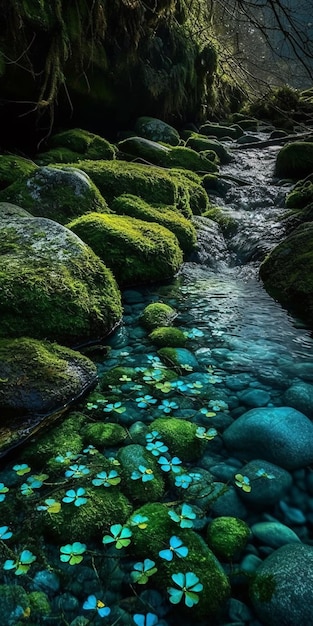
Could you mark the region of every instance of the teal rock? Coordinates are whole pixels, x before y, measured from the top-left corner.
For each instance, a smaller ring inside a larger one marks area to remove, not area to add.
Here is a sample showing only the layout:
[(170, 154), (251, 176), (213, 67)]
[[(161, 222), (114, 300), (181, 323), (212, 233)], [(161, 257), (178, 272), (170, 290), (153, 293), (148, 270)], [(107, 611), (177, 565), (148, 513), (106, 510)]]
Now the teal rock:
[(270, 402), (271, 398), (269, 393), (263, 390), (259, 389), (250, 389), (238, 395), (240, 401), (244, 404), (250, 407), (259, 407), (266, 406)]
[(291, 544), (280, 547), (268, 557), (264, 561), (258, 568), (250, 589), (250, 596), (253, 606), (260, 621), (267, 626), (277, 626), (278, 624), (286, 626), (313, 626), (312, 605), (313, 571), (313, 546), (301, 544)]
[(264, 407), (252, 409), (243, 414), (230, 426), (223, 433), (224, 442), (228, 449), (244, 460), (263, 459), (268, 461), (288, 470), (297, 469), (305, 467), (313, 462), (313, 424), (304, 414), (290, 407)]
[(13, 626), (18, 622), (18, 619), (23, 617), (24, 612), (28, 606), (28, 598), (24, 588), (19, 585), (0, 585), (0, 595), (1, 617), (2, 625)]
[(294, 384), (289, 387), (286, 391), (284, 395), (284, 400), (287, 405), (293, 407), (298, 410), (302, 412), (309, 417), (313, 418), (313, 385), (302, 381)]
[(301, 543), (301, 542), (297, 534), (291, 529), (285, 525), (278, 522), (259, 522), (252, 525), (251, 530), (253, 534), (262, 544), (276, 549), (284, 545), (294, 543)]
[(184, 348), (161, 348), (158, 352), (158, 354), (162, 360), (164, 360), (167, 364), (176, 366), (184, 370), (189, 368), (194, 369), (198, 369), (199, 365), (198, 362), (192, 353), (188, 350)]
[(260, 558), (253, 554), (249, 554), (245, 556), (244, 557), (240, 563), (240, 569), (244, 572), (250, 573), (254, 573), (260, 565), (261, 565), (262, 561)]
[(35, 590), (43, 591), (49, 595), (53, 595), (57, 593), (60, 587), (60, 581), (57, 575), (53, 572), (46, 570), (39, 570), (35, 575), (33, 579), (33, 586)]
[[(164, 490), (164, 483), (161, 471), (155, 457), (147, 451), (142, 445), (132, 444), (120, 449), (117, 458), (121, 465), (123, 487), (125, 492), (131, 500), (143, 503), (148, 502), (153, 502), (158, 500), (162, 497)], [(153, 476), (151, 480), (143, 481), (140, 476), (142, 473), (138, 467), (144, 468), (144, 472), (148, 477)], [(139, 477), (134, 480), (134, 473)]]
[(278, 466), (263, 460), (253, 460), (245, 465), (240, 469), (240, 473), (249, 478), (251, 486), (251, 492), (245, 492), (241, 489), (238, 490), (240, 497), (247, 503), (253, 504), (255, 506), (271, 505), (276, 503), (283, 498), (290, 487), (292, 483), (292, 476), (285, 470)]

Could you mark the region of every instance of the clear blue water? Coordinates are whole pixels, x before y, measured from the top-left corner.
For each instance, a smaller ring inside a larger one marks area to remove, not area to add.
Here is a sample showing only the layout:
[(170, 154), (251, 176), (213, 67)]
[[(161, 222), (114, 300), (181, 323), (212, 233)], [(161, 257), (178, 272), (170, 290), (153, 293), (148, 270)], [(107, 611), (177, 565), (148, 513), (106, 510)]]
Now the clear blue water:
[[(238, 231), (226, 241), (221, 232), (213, 228), (212, 251), (204, 264), (186, 262), (174, 280), (167, 284), (126, 291), (124, 295), (125, 312), (123, 326), (106, 342), (110, 349), (107, 359), (97, 361), (100, 377), (115, 366), (139, 368), (138, 377), (142, 379), (147, 372), (162, 369), (156, 346), (152, 344), (145, 329), (140, 324), (140, 315), (147, 304), (160, 301), (171, 305), (177, 312), (175, 326), (192, 335), (186, 346), (191, 356), (188, 364), (188, 354), (177, 375), (177, 380), (188, 386), (180, 391), (175, 384), (169, 393), (156, 390), (155, 383), (124, 381), (104, 394), (109, 403), (120, 402), (124, 412), (99, 413), (99, 406), (92, 407), (97, 401), (90, 395), (79, 408), (89, 424), (99, 420), (118, 423), (127, 429), (126, 443), (142, 443), (148, 425), (162, 414), (161, 404), (164, 399), (177, 405), (170, 414), (206, 428), (216, 428), (217, 434), (196, 464), (198, 472), (212, 471), (215, 486), (235, 484), (231, 475), (239, 472), (244, 462), (226, 452), (221, 436), (223, 431), (233, 420), (255, 406), (284, 406), (286, 392), (294, 382), (313, 383), (312, 335), (309, 329), (268, 296), (259, 279), (257, 269), (261, 259), (283, 236), (283, 228), (279, 218), (283, 212), (283, 198), (287, 189), (272, 178), (276, 149), (265, 150), (245, 150), (236, 154), (236, 161), (223, 169), (225, 175), (244, 178), (250, 185), (242, 187), (232, 185), (224, 199), (215, 198), (216, 203), (238, 223)], [(230, 604), (226, 606), (220, 618), (194, 618), (191, 608), (182, 613), (169, 600), (169, 596), (149, 581), (146, 586), (132, 582), (131, 572), (137, 559), (126, 549), (118, 550), (102, 543), (102, 536), (110, 532), (105, 510), (99, 536), (86, 544), (81, 562), (70, 564), (60, 557), (68, 541), (52, 541), (48, 534), (43, 535), (37, 507), (61, 488), (74, 490), (82, 484), (57, 472), (51, 475), (51, 466), (39, 468), (49, 476), (42, 479), (43, 485), (27, 496), (21, 489), (28, 477), (40, 473), (37, 466), (24, 475), (12, 469), (15, 464), (24, 462), (23, 452), (2, 468), (0, 479), (3, 484), (3, 506), (9, 496), (5, 493), (6, 486), (18, 501), (18, 516), (7, 518), (6, 523), (13, 536), (0, 542), (1, 562), (13, 560), (0, 575), (0, 583), (14, 587), (17, 595), (2, 604), (4, 626), (19, 626), (24, 623), (82, 626), (90, 624), (154, 626), (157, 622), (164, 626), (177, 624), (224, 625), (234, 622), (256, 626), (260, 624), (249, 601), (246, 584), (234, 578), (232, 566), (224, 562), (223, 567), (232, 580), (232, 597), (240, 603), (246, 619), (240, 621)], [(259, 521), (277, 521), (290, 527), (305, 544), (312, 541), (313, 507), (312, 469), (304, 468), (292, 473), (291, 488), (281, 501), (260, 507), (243, 507), (242, 517), (249, 526)], [(252, 538), (236, 562), (236, 568), (250, 554), (262, 559), (273, 550), (270, 546)], [(195, 531), (204, 537), (207, 524), (218, 515), (209, 505), (203, 510), (198, 500), (194, 509), (201, 512), (195, 524)], [(49, 602), (46, 612), (30, 608), (29, 594), (38, 589), (44, 591)], [(161, 499), (166, 504), (193, 500), (172, 484)], [(92, 455), (85, 439), (85, 447), (71, 463), (83, 465), (92, 476)], [(26, 573), (16, 576), (18, 556), (24, 548), (36, 556), (34, 563), (27, 562)], [(117, 457), (119, 445), (107, 449), (99, 446), (99, 452), (106, 457)], [(138, 398), (149, 394), (158, 401), (146, 407), (140, 407)], [(95, 604), (94, 596), (110, 607), (111, 612), (101, 611), (102, 604)], [(32, 530), (27, 538), (22, 534), (25, 522)], [(211, 399), (211, 416), (200, 410), (208, 406)], [(186, 462), (186, 473), (192, 472), (194, 465)], [(73, 507), (73, 515), (78, 514), (80, 506), (61, 504)], [(135, 511), (141, 504), (130, 500)], [(85, 545), (84, 535), (75, 540)], [(146, 556), (150, 559), (148, 534)], [(136, 617), (151, 613), (157, 617)], [(40, 515), (58, 515), (48, 511)]]

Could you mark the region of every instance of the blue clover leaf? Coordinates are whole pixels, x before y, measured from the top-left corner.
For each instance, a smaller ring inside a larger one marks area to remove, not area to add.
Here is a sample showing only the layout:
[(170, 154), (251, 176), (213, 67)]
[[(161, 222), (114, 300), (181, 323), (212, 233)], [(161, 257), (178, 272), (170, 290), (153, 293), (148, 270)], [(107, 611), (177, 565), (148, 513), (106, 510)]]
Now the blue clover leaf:
[(133, 565), (133, 570), (131, 573), (131, 578), (133, 582), (140, 584), (145, 584), (153, 574), (157, 572), (157, 568), (155, 566), (155, 562), (149, 559), (145, 559), (143, 562), (139, 562)]
[(98, 599), (95, 595), (89, 595), (86, 601), (84, 602), (83, 607), (84, 610), (95, 610), (100, 617), (106, 617), (110, 614), (111, 610), (103, 601)]
[(198, 593), (203, 590), (203, 585), (199, 582), (199, 578), (193, 572), (189, 572), (185, 573), (180, 572), (172, 574), (172, 578), (173, 582), (177, 585), (177, 589), (172, 587), (168, 588), (169, 599), (172, 604), (177, 604), (184, 598), (186, 606), (190, 608), (195, 604), (199, 603), (199, 598)]
[(189, 551), (187, 547), (183, 545), (183, 541), (177, 536), (173, 535), (169, 541), (169, 548), (159, 552), (159, 556), (164, 559), (168, 561), (172, 561), (175, 555), (181, 558), (187, 557)]

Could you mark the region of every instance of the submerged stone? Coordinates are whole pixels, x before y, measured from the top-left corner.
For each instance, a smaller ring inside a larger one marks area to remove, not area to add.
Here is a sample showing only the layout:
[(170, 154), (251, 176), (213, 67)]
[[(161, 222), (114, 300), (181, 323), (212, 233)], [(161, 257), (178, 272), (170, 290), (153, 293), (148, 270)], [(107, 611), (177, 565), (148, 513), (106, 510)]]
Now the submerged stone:
[(230, 426), (223, 432), (223, 438), (226, 445), (236, 456), (245, 459), (264, 459), (286, 469), (298, 469), (310, 465), (313, 461), (313, 424), (304, 414), (290, 407), (264, 407), (253, 409), (243, 414)]
[(299, 381), (291, 385), (286, 391), (284, 395), (284, 399), (287, 405), (291, 406), (307, 415), (309, 417), (313, 418), (313, 385), (303, 381)]
[(29, 436), (36, 429), (46, 416), (59, 412), (63, 412), (66, 407), (90, 388), (96, 384), (97, 374), (95, 365), (86, 357), (77, 352), (61, 346), (55, 343), (43, 342), (26, 338), (21, 338), (12, 340), (0, 339), (0, 389), (1, 423), (0, 450), (2, 452)]
[(177, 312), (170, 306), (164, 303), (156, 302), (148, 305), (144, 310), (140, 318), (140, 323), (144, 326), (149, 330), (162, 326), (170, 326), (177, 315)]

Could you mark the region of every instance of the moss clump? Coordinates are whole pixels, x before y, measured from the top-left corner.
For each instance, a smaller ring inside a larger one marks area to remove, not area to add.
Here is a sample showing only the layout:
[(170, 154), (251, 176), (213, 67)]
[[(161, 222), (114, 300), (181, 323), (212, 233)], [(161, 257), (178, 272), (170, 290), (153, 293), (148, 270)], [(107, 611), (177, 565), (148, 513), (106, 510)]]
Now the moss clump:
[(107, 390), (111, 387), (118, 386), (122, 384), (121, 379), (126, 376), (132, 380), (136, 379), (138, 375), (134, 368), (119, 366), (117, 366), (103, 373), (100, 379), (100, 386), (101, 390)]
[(313, 203), (313, 180), (307, 180), (305, 181), (300, 181), (294, 188), (286, 197), (285, 203), (288, 208), (295, 209), (302, 209), (311, 203)]
[(150, 330), (162, 326), (170, 326), (177, 315), (177, 312), (171, 307), (163, 303), (150, 303), (144, 310), (140, 318), (140, 323), (145, 327)]
[(49, 615), (51, 611), (51, 608), (49, 600), (47, 596), (44, 592), (38, 591), (34, 591), (28, 594), (28, 598), (30, 610), (30, 615), (32, 619), (37, 620), (44, 617)]
[(247, 543), (250, 535), (250, 530), (248, 526), (244, 521), (234, 517), (218, 517), (209, 524), (207, 531), (207, 541), (209, 546), (216, 555), (227, 561), (237, 559)]
[(196, 437), (197, 425), (182, 419), (170, 417), (155, 419), (149, 426), (149, 432), (154, 430), (158, 432), (162, 441), (168, 446), (171, 456), (177, 456), (184, 462), (191, 462), (201, 457), (205, 445), (202, 440)]
[(221, 209), (218, 207), (213, 207), (205, 212), (203, 216), (208, 218), (216, 222), (220, 227), (225, 235), (230, 235), (236, 233), (238, 229), (238, 223), (235, 219), (228, 215)]
[(78, 153), (63, 147), (58, 147), (39, 154), (36, 157), (36, 163), (40, 166), (63, 163), (67, 164), (70, 163), (76, 163), (81, 160), (82, 156)]
[(181, 347), (185, 345), (187, 340), (182, 330), (175, 328), (163, 327), (159, 327), (150, 332), (149, 338), (152, 342), (158, 346)]
[(89, 175), (98, 188), (110, 207), (114, 199), (126, 193), (138, 196), (150, 203), (177, 206), (188, 218), (188, 211), (190, 211), (188, 190), (185, 189), (181, 181), (156, 167), (148, 165), (142, 165), (120, 161), (97, 161), (85, 160), (79, 162), (78, 167)]
[(52, 219), (62, 224), (75, 217), (91, 211), (108, 212), (108, 206), (95, 185), (85, 173), (76, 169), (56, 168), (52, 167), (39, 167), (28, 176), (14, 183), (0, 193), (0, 200), (17, 204), (28, 210), (35, 216), (40, 216)]
[(172, 149), (164, 155), (163, 165), (169, 167), (180, 168), (198, 172), (216, 172), (218, 169), (217, 165), (206, 157), (189, 147), (178, 146), (178, 147)]
[[(2, 584), (0, 588), (1, 617), (3, 625), (8, 624), (16, 624), (16, 620), (15, 617), (16, 613), (16, 609), (19, 605), (23, 611), (29, 608), (29, 602), (27, 594), (23, 587), (19, 585), (12, 584), (8, 585)], [(14, 620), (12, 622), (12, 615)]]
[[(140, 445), (132, 444), (120, 449), (117, 457), (121, 465), (122, 471), (122, 487), (126, 494), (132, 502), (153, 502), (161, 499), (164, 492), (164, 483), (161, 471), (156, 459), (150, 454)], [(153, 479), (143, 483), (141, 478), (134, 480), (132, 477), (134, 472), (140, 471), (139, 467), (145, 468), (145, 474), (153, 476)]]
[(216, 137), (217, 139), (231, 137), (229, 138), (236, 139), (243, 135), (243, 131), (237, 126), (225, 126), (218, 124), (210, 123), (206, 122), (206, 123), (202, 125), (199, 129), (199, 133), (206, 136)]
[[(194, 172), (187, 170), (172, 168), (167, 171), (167, 175), (184, 187), (185, 191), (188, 195), (188, 204), (191, 208), (192, 213), (195, 215), (202, 215), (209, 207), (209, 199), (207, 194), (201, 184), (201, 178)], [(189, 213), (184, 212), (185, 217), (189, 217)]]
[(141, 117), (136, 120), (135, 126), (135, 130), (138, 135), (150, 140), (155, 141), (161, 141), (176, 147), (179, 144), (180, 138), (178, 133), (173, 127), (159, 119), (150, 117)]
[(57, 148), (62, 147), (72, 151), (81, 155), (83, 155), (83, 158), (94, 160), (109, 160), (115, 158), (115, 147), (105, 139), (100, 136), (83, 129), (76, 128), (55, 134), (50, 137), (49, 142), (52, 148)]
[(256, 574), (254, 578), (250, 587), (250, 592), (254, 598), (258, 602), (270, 602), (272, 598), (276, 588), (276, 584), (275, 577), (269, 574), (268, 575)]
[(7, 155), (0, 155), (0, 189), (3, 189), (10, 185), (16, 181), (24, 177), (28, 176), (35, 171), (37, 167), (35, 163), (19, 156)]
[(0, 336), (30, 336), (36, 338), (48, 338), (67, 344), (81, 343), (104, 336), (119, 322), (122, 313), (120, 293), (111, 272), (89, 248), (66, 228), (54, 222), (41, 218), (28, 218), (24, 217), (0, 221)]
[(67, 226), (86, 242), (93, 250), (112, 270), (119, 284), (125, 286), (153, 282), (174, 276), (182, 263), (183, 256), (176, 237), (167, 229), (157, 224), (145, 222), (131, 217), (92, 213), (75, 220)]
[(194, 134), (187, 140), (186, 145), (195, 150), (199, 152), (210, 150), (214, 151), (222, 164), (227, 164), (232, 160), (232, 156), (223, 145), (219, 142), (212, 139), (209, 139), (203, 135), (198, 134)]
[(302, 224), (294, 231), (267, 256), (260, 267), (260, 275), (268, 292), (283, 304), (289, 306), (301, 315), (311, 323), (313, 323), (313, 225), (311, 222)]
[(90, 444), (96, 447), (103, 446), (115, 446), (122, 443), (126, 439), (127, 435), (126, 431), (123, 427), (118, 424), (112, 423), (107, 423), (98, 422), (87, 424), (82, 430), (82, 436), (85, 444)]
[[(48, 430), (42, 435), (36, 437), (35, 441), (32, 441), (22, 453), (22, 457), (25, 462), (29, 463), (31, 467), (38, 468), (45, 467), (47, 463), (56, 468), (60, 468), (60, 463), (53, 463), (53, 459), (57, 456), (66, 456), (67, 451), (73, 453), (73, 456), (78, 455), (83, 450), (83, 439), (81, 433), (82, 426), (84, 425), (86, 419), (84, 415), (78, 412), (72, 412), (59, 425), (54, 426), (53, 430)], [(63, 467), (69, 465), (72, 461), (69, 459), (63, 463)]]
[[(65, 504), (58, 513), (53, 515), (44, 512), (42, 521), (44, 534), (57, 542), (67, 542), (80, 541), (87, 542), (93, 539), (99, 539), (99, 534), (110, 527), (110, 525), (117, 523), (123, 524), (131, 513), (132, 508), (130, 503), (117, 487), (95, 487), (80, 480), (79, 486), (85, 487), (87, 502), (81, 506), (77, 507), (73, 504)], [(58, 491), (54, 492), (53, 496), (56, 501), (60, 502), (65, 495), (66, 489), (61, 489)]]
[(275, 172), (278, 177), (288, 177), (296, 179), (303, 178), (313, 172), (313, 142), (294, 142), (284, 146), (278, 153), (277, 155)]
[(161, 207), (153, 207), (140, 198), (129, 194), (125, 194), (114, 200), (112, 206), (112, 210), (121, 215), (126, 215), (149, 222), (153, 222), (157, 223), (171, 231), (178, 239), (181, 249), (185, 252), (191, 252), (196, 243), (196, 231), (193, 225), (187, 219), (180, 215), (169, 207), (165, 206)]
[[(223, 606), (229, 596), (229, 584), (226, 576), (216, 558), (201, 538), (192, 529), (181, 529), (171, 519), (168, 514), (169, 506), (157, 503), (145, 505), (135, 511), (128, 522), (132, 529), (133, 534), (130, 548), (137, 559), (149, 558), (154, 560), (158, 569), (157, 573), (153, 575), (153, 586), (164, 592), (169, 587), (173, 587), (172, 573), (192, 571), (199, 579), (203, 586), (203, 590), (198, 594), (199, 602), (190, 609), (186, 609), (184, 603), (180, 602), (176, 609), (191, 613), (196, 618), (212, 616), (217, 614)], [(178, 562), (175, 556), (171, 562), (167, 562), (159, 557), (159, 551), (168, 548), (170, 537), (177, 534), (188, 549), (188, 555)], [(142, 528), (132, 525), (132, 519), (136, 514), (147, 518), (146, 527)]]

